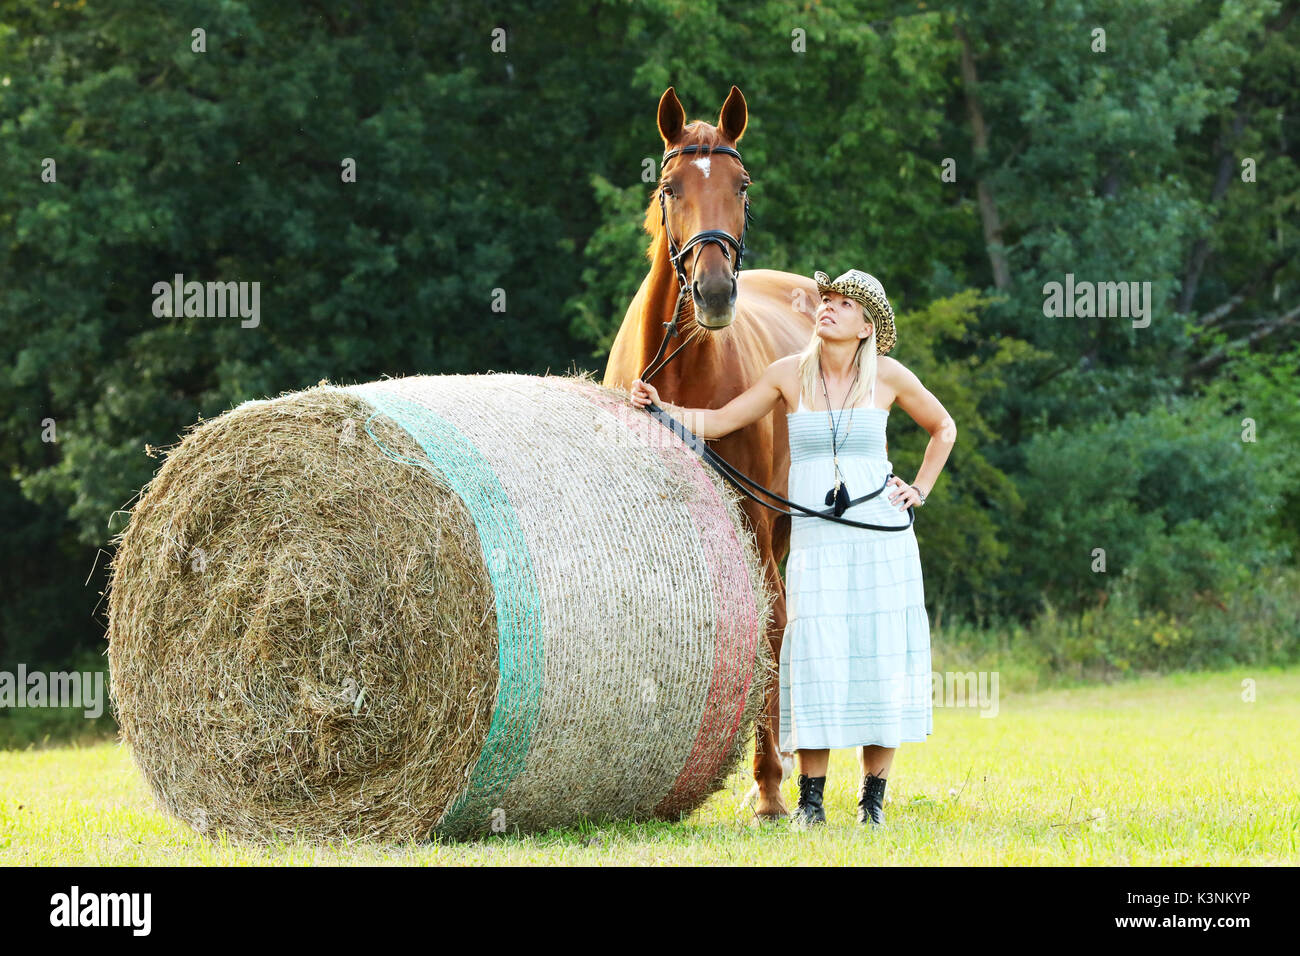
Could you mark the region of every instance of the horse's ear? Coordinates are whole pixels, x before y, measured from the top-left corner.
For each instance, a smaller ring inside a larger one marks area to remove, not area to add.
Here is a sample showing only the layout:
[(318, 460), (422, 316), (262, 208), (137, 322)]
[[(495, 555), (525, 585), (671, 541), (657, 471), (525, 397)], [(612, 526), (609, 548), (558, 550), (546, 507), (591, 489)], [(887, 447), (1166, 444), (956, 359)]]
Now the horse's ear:
[(744, 97), (739, 88), (733, 85), (728, 96), (721, 109), (718, 126), (719, 134), (732, 142), (738, 142), (742, 136), (747, 125), (747, 105)]
[(685, 123), (685, 116), (684, 109), (675, 92), (674, 88), (670, 86), (661, 97), (658, 108), (658, 127), (666, 147), (676, 142), (683, 130)]

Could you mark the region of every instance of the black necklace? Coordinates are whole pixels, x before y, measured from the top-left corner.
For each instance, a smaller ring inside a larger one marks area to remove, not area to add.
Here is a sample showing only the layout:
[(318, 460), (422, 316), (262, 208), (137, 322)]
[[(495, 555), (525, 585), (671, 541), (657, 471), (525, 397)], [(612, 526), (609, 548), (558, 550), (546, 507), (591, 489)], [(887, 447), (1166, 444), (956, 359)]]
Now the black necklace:
[[(850, 497), (846, 484), (841, 481), (838, 459), (837, 424), (831, 416), (831, 405), (822, 368), (819, 360), (819, 372), (827, 405), (828, 421), (831, 425), (835, 487), (826, 493), (825, 504), (834, 506), (834, 516), (839, 517), (848, 509)], [(855, 371), (855, 375), (845, 398), (846, 403), (856, 383), (860, 369), (860, 364)], [(846, 430), (846, 438), (851, 431), (853, 416), (851, 409), (849, 426)], [(842, 414), (845, 406), (840, 409)]]

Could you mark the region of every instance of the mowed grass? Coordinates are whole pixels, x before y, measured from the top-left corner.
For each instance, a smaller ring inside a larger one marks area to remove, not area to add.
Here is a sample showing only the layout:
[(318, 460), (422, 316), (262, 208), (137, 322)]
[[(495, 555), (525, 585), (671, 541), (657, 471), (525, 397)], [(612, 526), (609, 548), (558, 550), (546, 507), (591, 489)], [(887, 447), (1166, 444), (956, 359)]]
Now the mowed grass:
[[(398, 846), (288, 844), (256, 849), (207, 840), (156, 809), (126, 751), (112, 742), (91, 747), (0, 752), (0, 863), (91, 865), (553, 864), (1170, 865), (1295, 864), (1300, 858), (1300, 670), (1182, 674), (1101, 686), (1001, 696), (997, 717), (985, 718), (976, 708), (935, 707), (935, 734), (922, 744), (904, 743), (889, 776), (885, 830), (867, 832), (854, 821), (859, 774), (853, 750), (834, 752), (827, 787), (828, 826), (819, 832), (795, 833), (782, 824), (753, 825), (737, 808), (751, 781), (742, 773), (689, 820), (681, 823), (586, 825), (529, 837), (502, 835), (471, 844)], [(1243, 701), (1242, 682), (1254, 680), (1255, 702)], [(792, 779), (784, 787), (792, 808), (798, 793)]]

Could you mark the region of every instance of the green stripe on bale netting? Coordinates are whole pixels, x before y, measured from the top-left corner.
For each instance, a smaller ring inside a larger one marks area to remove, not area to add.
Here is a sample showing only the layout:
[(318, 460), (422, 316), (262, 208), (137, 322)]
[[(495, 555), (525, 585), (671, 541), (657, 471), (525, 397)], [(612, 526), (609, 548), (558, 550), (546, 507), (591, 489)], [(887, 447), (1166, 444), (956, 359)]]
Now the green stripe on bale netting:
[(544, 647), (539, 591), (523, 531), (514, 508), (497, 475), (469, 439), (452, 424), (426, 408), (396, 396), (360, 385), (347, 387), (410, 434), (425, 452), (427, 460), (412, 459), (389, 450), (365, 422), (367, 432), (387, 457), (422, 467), (441, 478), (465, 503), (475, 524), (493, 588), (498, 630), (499, 691), (488, 734), (464, 792), (444, 812), (433, 831), (455, 839), (487, 830), (492, 814), (511, 783), (523, 770), (541, 705)]

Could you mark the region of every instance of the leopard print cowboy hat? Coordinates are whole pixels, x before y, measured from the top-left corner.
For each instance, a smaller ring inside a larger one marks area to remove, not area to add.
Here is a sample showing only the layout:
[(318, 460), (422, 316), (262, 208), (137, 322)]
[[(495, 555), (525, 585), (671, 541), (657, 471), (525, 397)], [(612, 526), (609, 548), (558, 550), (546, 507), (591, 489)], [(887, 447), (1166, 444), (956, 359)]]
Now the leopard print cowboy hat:
[(836, 293), (844, 295), (861, 303), (868, 318), (872, 319), (876, 334), (877, 353), (883, 355), (892, 350), (897, 340), (894, 313), (881, 284), (876, 278), (859, 270), (851, 269), (832, 281), (825, 272), (816, 271), (813, 277), (820, 293)]

